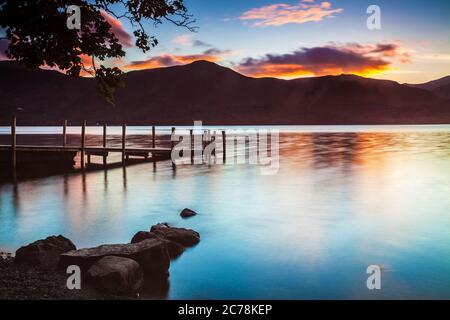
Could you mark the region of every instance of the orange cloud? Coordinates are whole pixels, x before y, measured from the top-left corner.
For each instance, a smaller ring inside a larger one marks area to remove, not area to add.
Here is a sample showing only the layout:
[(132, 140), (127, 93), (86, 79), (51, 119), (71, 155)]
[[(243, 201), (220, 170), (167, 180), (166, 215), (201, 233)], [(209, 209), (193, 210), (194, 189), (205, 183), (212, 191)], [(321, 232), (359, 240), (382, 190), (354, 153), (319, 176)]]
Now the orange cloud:
[(91, 56), (84, 54), (79, 55), (79, 56), (81, 59), (81, 61), (84, 66), (84, 68), (88, 70), (88, 71), (82, 69), (80, 72), (80, 76), (87, 77), (92, 77), (94, 73), (90, 73), (89, 70), (94, 71), (93, 69), (92, 60)]
[(378, 56), (389, 58), (397, 58), (403, 63), (407, 63), (411, 62), (411, 50), (402, 46), (401, 42), (396, 42), (392, 43), (388, 43), (368, 44), (363, 45), (355, 43), (349, 43), (345, 45), (341, 46), (342, 49), (350, 52), (355, 52), (364, 55), (377, 57)]
[(165, 54), (158, 56), (153, 57), (146, 60), (134, 61), (129, 64), (122, 67), (123, 70), (139, 70), (173, 66), (178, 65), (188, 64), (197, 61), (201, 60), (205, 60), (211, 62), (219, 62), (223, 60), (222, 55), (228, 54), (230, 51), (223, 51), (216, 49), (209, 49), (200, 54), (184, 55), (179, 55)]
[(284, 4), (284, 3), (265, 6), (251, 9), (243, 13), (239, 18), (240, 20), (249, 21), (254, 21), (253, 26), (257, 27), (274, 26), (280, 26), (285, 24), (294, 23), (300, 24), (308, 22), (317, 22), (322, 20), (327, 17), (332, 18), (336, 13), (340, 13), (344, 10), (342, 8), (332, 9), (331, 3), (326, 1), (319, 3), (315, 3), (311, 0), (304, 0), (295, 5)]
[(311, 76), (334, 75), (348, 73), (365, 76), (376, 74), (388, 70), (391, 64), (393, 58), (398, 58), (402, 62), (408, 62), (406, 51), (401, 48), (396, 44), (388, 44), (362, 45), (353, 43), (340, 45), (334, 44), (325, 47), (303, 48), (291, 53), (277, 55), (269, 54), (259, 59), (248, 58), (241, 63), (237, 68), (238, 71), (246, 75), (256, 77), (266, 77), (293, 78), (307, 75)]
[[(84, 67), (85, 68), (80, 71), (80, 76), (87, 77), (94, 77), (95, 75), (95, 71), (92, 62), (92, 57), (88, 55), (84, 54), (80, 54), (79, 56)], [(95, 58), (95, 62), (97, 69), (100, 65), (104, 65), (106, 67), (117, 67), (122, 68), (123, 64), (124, 64), (123, 60), (120, 56), (119, 58), (116, 58), (110, 59), (106, 61), (100, 61), (96, 59)]]
[(102, 16), (111, 26), (111, 30), (115, 35), (121, 44), (125, 47), (132, 47), (133, 45), (133, 40), (130, 34), (126, 31), (125, 30), (121, 21), (106, 12), (106, 11), (102, 10), (100, 12)]

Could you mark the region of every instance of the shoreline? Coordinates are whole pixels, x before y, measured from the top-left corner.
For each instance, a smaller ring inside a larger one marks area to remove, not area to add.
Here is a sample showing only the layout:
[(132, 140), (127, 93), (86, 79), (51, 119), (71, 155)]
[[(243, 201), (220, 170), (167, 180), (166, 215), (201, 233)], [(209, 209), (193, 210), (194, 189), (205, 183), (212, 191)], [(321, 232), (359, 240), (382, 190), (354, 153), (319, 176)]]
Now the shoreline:
[(89, 286), (83, 287), (79, 290), (68, 290), (66, 286), (67, 276), (63, 271), (53, 271), (49, 272), (22, 265), (18, 265), (11, 261), (7, 262), (0, 260), (0, 300), (107, 300), (128, 299), (126, 300), (137, 299), (132, 297), (120, 296), (102, 293)]
[[(168, 298), (170, 283), (170, 268), (171, 262), (179, 258), (188, 248), (196, 246), (200, 241), (200, 234), (192, 229), (170, 227), (168, 223), (159, 223), (154, 225), (147, 231), (138, 231), (129, 243), (115, 244), (105, 244), (95, 247), (78, 249), (69, 239), (62, 236), (52, 236), (32, 242), (17, 249), (14, 256), (8, 252), (0, 252), (0, 300), (96, 300), (137, 299), (164, 300)], [(180, 218), (184, 219), (197, 215), (195, 211), (185, 208), (180, 214)]]

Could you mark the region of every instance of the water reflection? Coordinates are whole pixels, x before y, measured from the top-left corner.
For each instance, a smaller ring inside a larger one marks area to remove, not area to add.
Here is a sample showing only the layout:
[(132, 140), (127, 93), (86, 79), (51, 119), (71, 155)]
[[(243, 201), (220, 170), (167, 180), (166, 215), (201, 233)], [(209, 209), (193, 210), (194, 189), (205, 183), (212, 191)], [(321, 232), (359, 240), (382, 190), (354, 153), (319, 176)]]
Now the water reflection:
[[(283, 133), (280, 137), (280, 169), (278, 175), (261, 177), (259, 168), (248, 165), (183, 165), (172, 171), (170, 162), (150, 163), (91, 172), (69, 174), (0, 185), (0, 247), (11, 251), (24, 244), (51, 234), (65, 234), (81, 247), (128, 242), (137, 230), (148, 230), (151, 225), (160, 222), (196, 229), (202, 234), (202, 241), (172, 264), (170, 282), (160, 293), (160, 297), (177, 298), (262, 298), (450, 298), (450, 197), (450, 131), (434, 132), (417, 132)], [(370, 293), (365, 287), (365, 270), (370, 263), (383, 266), (383, 291)], [(193, 219), (181, 220), (177, 213), (187, 206), (201, 213)]]

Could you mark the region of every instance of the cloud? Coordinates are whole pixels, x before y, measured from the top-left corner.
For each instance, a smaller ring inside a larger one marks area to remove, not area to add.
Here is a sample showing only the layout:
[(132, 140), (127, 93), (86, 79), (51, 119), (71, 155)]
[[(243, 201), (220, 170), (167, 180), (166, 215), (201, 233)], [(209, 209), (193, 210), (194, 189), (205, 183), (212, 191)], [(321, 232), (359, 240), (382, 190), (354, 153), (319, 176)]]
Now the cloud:
[(104, 19), (111, 25), (111, 30), (115, 35), (118, 39), (121, 44), (125, 47), (133, 47), (133, 40), (131, 35), (126, 31), (125, 30), (120, 20), (112, 16), (103, 10), (100, 10), (101, 14)]
[(194, 40), (192, 39), (192, 35), (188, 34), (184, 35), (182, 35), (175, 37), (172, 41), (173, 43), (184, 46), (203, 47), (211, 47), (213, 46), (209, 44), (200, 40)]
[(250, 9), (242, 14), (238, 19), (245, 21), (253, 21), (253, 26), (258, 27), (275, 26), (279, 26), (291, 23), (295, 23), (300, 24), (308, 22), (316, 22), (321, 21), (326, 17), (330, 18), (334, 17), (335, 14), (343, 12), (343, 8), (331, 9), (332, 6), (330, 2), (324, 1), (320, 3), (314, 3), (314, 1), (308, 0), (304, 0), (299, 3), (294, 5), (284, 4), (284, 3), (269, 5), (257, 8)]
[(211, 47), (213, 46), (209, 44), (200, 40), (196, 40), (193, 42), (193, 46), (198, 47)]
[(232, 51), (213, 49), (209, 49), (200, 54), (184, 55), (179, 55), (165, 54), (158, 56), (152, 57), (148, 59), (144, 60), (134, 61), (122, 67), (123, 70), (139, 70), (173, 66), (178, 65), (182, 65), (191, 63), (197, 61), (201, 60), (205, 60), (211, 62), (219, 62), (223, 60), (222, 56), (230, 53)]
[(450, 54), (442, 53), (418, 53), (413, 55), (415, 59), (430, 62), (436, 62), (449, 63), (450, 61)]
[(79, 55), (79, 56), (83, 65), (85, 66), (83, 67), (89, 71), (87, 71), (82, 69), (80, 73), (81, 76), (86, 77), (91, 77), (93, 76), (94, 68), (93, 70), (92, 58), (91, 56), (84, 54)]
[[(9, 45), (9, 40), (4, 39), (0, 39), (0, 61), (5, 60), (10, 60), (6, 55), (6, 51)], [(85, 68), (90, 69), (92, 68), (92, 60), (90, 56), (85, 54), (84, 54), (79, 55), (79, 56)], [(57, 71), (65, 74), (65, 70), (60, 70), (57, 66), (53, 66), (51, 67), (46, 64), (39, 66), (40, 69)], [(80, 75), (86, 77), (90, 77), (93, 75), (92, 74), (84, 70), (80, 70)]]
[(234, 53), (234, 51), (232, 50), (224, 50), (213, 48), (212, 48), (203, 52), (203, 54), (208, 55), (220, 56), (229, 55), (233, 55)]
[[(399, 41), (393, 43), (389, 43), (367, 44), (363, 45), (356, 43), (349, 43), (341, 47), (344, 51), (355, 52), (363, 55), (370, 56), (377, 56), (393, 58), (398, 58), (401, 62), (406, 63), (411, 62), (411, 54), (412, 50), (404, 47)], [(339, 46), (339, 44), (334, 44), (335, 46)]]
[(191, 46), (192, 44), (192, 35), (186, 34), (188, 35), (181, 35), (176, 37), (171, 41), (179, 45), (187, 46)]
[(354, 43), (348, 44), (332, 44), (322, 47), (302, 48), (291, 53), (275, 55), (276, 54), (268, 54), (259, 59), (248, 58), (238, 65), (237, 70), (244, 74), (255, 77), (270, 77), (291, 78), (309, 75), (319, 76), (326, 75), (335, 75), (345, 73), (364, 75), (379, 73), (389, 69), (393, 58), (397, 58), (402, 62), (406, 62), (403, 50), (396, 44), (388, 44), (362, 45)]

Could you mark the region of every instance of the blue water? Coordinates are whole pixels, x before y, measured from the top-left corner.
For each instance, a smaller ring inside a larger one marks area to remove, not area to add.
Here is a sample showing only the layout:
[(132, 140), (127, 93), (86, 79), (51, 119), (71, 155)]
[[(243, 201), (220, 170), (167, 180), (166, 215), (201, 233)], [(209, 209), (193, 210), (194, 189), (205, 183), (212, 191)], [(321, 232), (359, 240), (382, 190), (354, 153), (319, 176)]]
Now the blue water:
[[(201, 243), (187, 251), (170, 266), (170, 287), (165, 295), (170, 299), (307, 299), (450, 298), (450, 126), (324, 127), (288, 127), (280, 136), (280, 166), (278, 174), (266, 176), (260, 174), (260, 167), (253, 165), (183, 165), (173, 171), (169, 162), (159, 163), (155, 167), (150, 163), (109, 170), (44, 178), (0, 186), (0, 248), (13, 251), (24, 244), (52, 234), (62, 234), (70, 238), (80, 248), (109, 243), (129, 242), (135, 231), (149, 229), (154, 223), (167, 222), (179, 227), (189, 227), (201, 232)], [(369, 291), (366, 286), (366, 268), (370, 265), (381, 265), (381, 290)], [(185, 206), (196, 210), (200, 215), (183, 221), (178, 214)], [(132, 134), (139, 134), (140, 128), (130, 128)], [(46, 134), (50, 128), (41, 128)]]

